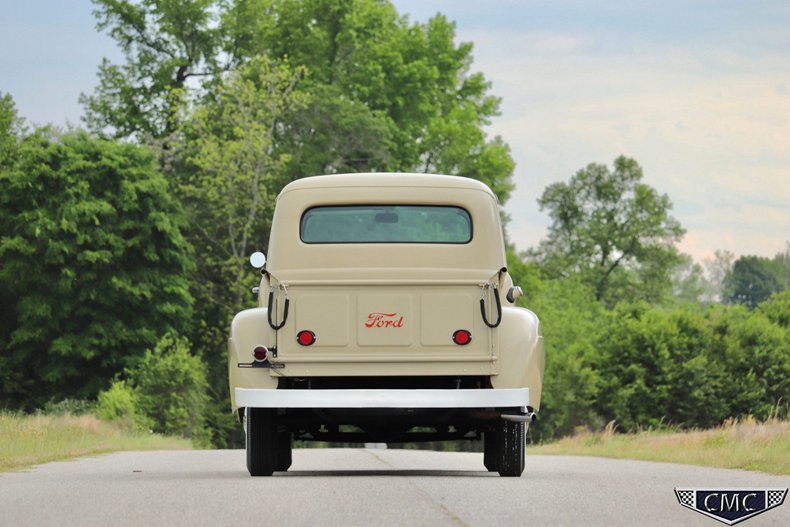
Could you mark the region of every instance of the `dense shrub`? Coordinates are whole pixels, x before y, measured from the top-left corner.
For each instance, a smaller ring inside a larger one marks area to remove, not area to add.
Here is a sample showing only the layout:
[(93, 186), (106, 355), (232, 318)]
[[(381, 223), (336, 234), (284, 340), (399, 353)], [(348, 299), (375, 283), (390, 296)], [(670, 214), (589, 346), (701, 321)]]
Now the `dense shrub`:
[(530, 436), (535, 440), (550, 438), (571, 433), (578, 427), (600, 427), (602, 421), (596, 408), (597, 395), (600, 381), (598, 372), (593, 369), (593, 359), (597, 351), (592, 342), (600, 327), (605, 324), (608, 314), (601, 304), (595, 301), (593, 292), (581, 283), (570, 280), (553, 280), (534, 285), (534, 289), (528, 292), (523, 304), (534, 311), (540, 318), (546, 353), (546, 364), (539, 422), (531, 428)]
[(161, 338), (154, 348), (147, 351), (139, 364), (129, 371), (129, 377), (136, 391), (137, 405), (141, 413), (152, 420), (154, 432), (188, 437), (200, 444), (208, 443), (208, 433), (205, 427), (205, 410), (208, 404), (208, 385), (206, 379), (206, 369), (200, 358), (190, 353), (190, 345), (188, 341), (168, 334)]
[(730, 417), (741, 418), (751, 415), (759, 419), (788, 416), (790, 385), (790, 294), (778, 294), (751, 311), (741, 306), (701, 306), (693, 303), (665, 307), (623, 302), (611, 310), (605, 309), (591, 297), (591, 292), (572, 280), (543, 282), (529, 294), (525, 303), (540, 316), (547, 354), (540, 421), (529, 431), (533, 440), (545, 440), (572, 433), (581, 428), (598, 429), (613, 419), (621, 432), (668, 426), (687, 428), (706, 428), (720, 424)]
[(52, 399), (92, 399), (116, 375), (132, 364), (167, 331), (186, 331), (193, 321), (188, 277), (192, 269), (191, 248), (180, 232), (186, 223), (181, 207), (171, 195), (168, 181), (158, 172), (155, 155), (143, 147), (93, 138), (82, 132), (59, 133), (43, 128), (20, 140), (12, 161), (0, 165), (0, 294), (2, 309), (0, 320), (0, 406), (25, 409), (39, 408)]
[(725, 402), (719, 399), (724, 373), (711, 355), (712, 331), (702, 312), (691, 308), (679, 308), (668, 310), (651, 308), (645, 304), (622, 304), (614, 310), (608, 327), (598, 335), (596, 345), (598, 352), (596, 358), (597, 370), (602, 378), (602, 388), (599, 394), (599, 407), (607, 420), (615, 420), (623, 430), (633, 430), (640, 427), (657, 427), (665, 423), (677, 425), (708, 427), (727, 416)]
[(96, 413), (99, 418), (106, 420), (111, 420), (124, 422), (130, 427), (142, 430), (151, 430), (154, 426), (152, 420), (142, 413), (139, 408), (137, 392), (124, 380), (119, 379), (114, 381), (108, 389), (99, 393), (96, 408)]
[(138, 428), (147, 428), (158, 433), (187, 437), (200, 446), (210, 446), (210, 434), (206, 426), (206, 413), (209, 403), (206, 369), (200, 358), (191, 354), (189, 341), (168, 334), (161, 338), (155, 347), (147, 351), (139, 363), (126, 371), (127, 379), (114, 381), (110, 388), (98, 394), (97, 413), (102, 419), (118, 419), (127, 421)]

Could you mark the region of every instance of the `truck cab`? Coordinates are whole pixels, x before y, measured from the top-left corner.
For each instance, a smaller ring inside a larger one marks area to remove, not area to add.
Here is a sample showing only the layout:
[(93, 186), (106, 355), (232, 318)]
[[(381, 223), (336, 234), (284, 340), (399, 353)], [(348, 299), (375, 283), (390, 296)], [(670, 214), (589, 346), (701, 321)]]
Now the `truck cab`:
[(267, 476), (290, 467), (292, 440), (347, 442), (398, 442), (457, 440), (484, 441), (484, 467), (505, 476), (520, 476), (524, 469), (525, 435), (540, 406), (544, 353), (538, 318), (531, 311), (514, 305), (521, 292), (508, 276), (499, 207), (493, 191), (474, 179), (440, 175), (375, 173), (320, 176), (301, 179), (286, 186), (277, 198), (267, 257), (257, 290), (258, 306), (238, 313), (232, 322), (229, 343), (229, 372), (231, 404), (246, 427), (247, 468), (252, 476)]

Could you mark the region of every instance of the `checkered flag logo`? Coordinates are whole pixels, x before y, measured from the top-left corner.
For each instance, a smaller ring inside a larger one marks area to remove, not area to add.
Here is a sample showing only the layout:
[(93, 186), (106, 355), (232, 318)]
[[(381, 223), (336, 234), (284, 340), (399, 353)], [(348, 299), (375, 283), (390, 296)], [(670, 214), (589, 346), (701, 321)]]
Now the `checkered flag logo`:
[(783, 504), (789, 489), (747, 489), (743, 488), (735, 489), (681, 489), (675, 488), (675, 493), (680, 505), (723, 523), (731, 526), (751, 518)]
[(681, 505), (689, 507), (694, 507), (694, 490), (676, 490), (677, 497)]
[(767, 496), (767, 508), (771, 508), (782, 504), (785, 498), (787, 491), (787, 489), (783, 490), (769, 490)]

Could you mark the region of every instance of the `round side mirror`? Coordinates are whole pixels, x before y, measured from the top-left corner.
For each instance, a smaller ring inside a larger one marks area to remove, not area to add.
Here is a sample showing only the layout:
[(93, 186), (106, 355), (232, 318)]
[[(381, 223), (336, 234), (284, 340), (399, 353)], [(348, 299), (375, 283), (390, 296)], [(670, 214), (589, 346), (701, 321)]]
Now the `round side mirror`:
[(266, 259), (265, 255), (261, 252), (256, 251), (251, 255), (249, 261), (253, 268), (259, 269), (263, 267), (266, 263)]
[(523, 296), (523, 292), (522, 288), (518, 286), (513, 286), (515, 287), (511, 287), (506, 295), (507, 300), (511, 303), (515, 303), (517, 299)]

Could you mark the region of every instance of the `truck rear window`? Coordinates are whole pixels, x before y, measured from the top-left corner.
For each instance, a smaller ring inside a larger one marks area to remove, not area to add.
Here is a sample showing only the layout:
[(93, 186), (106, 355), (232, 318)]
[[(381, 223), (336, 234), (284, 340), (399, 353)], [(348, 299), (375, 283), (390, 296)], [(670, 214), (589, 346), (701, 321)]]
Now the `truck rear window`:
[(351, 205), (347, 206), (320, 206), (309, 209), (302, 216), (300, 227), (300, 235), (303, 242), (310, 244), (343, 243), (418, 243), (463, 244), (470, 242), (472, 238), (472, 222), (469, 214), (464, 208), (449, 206), (396, 205)]

